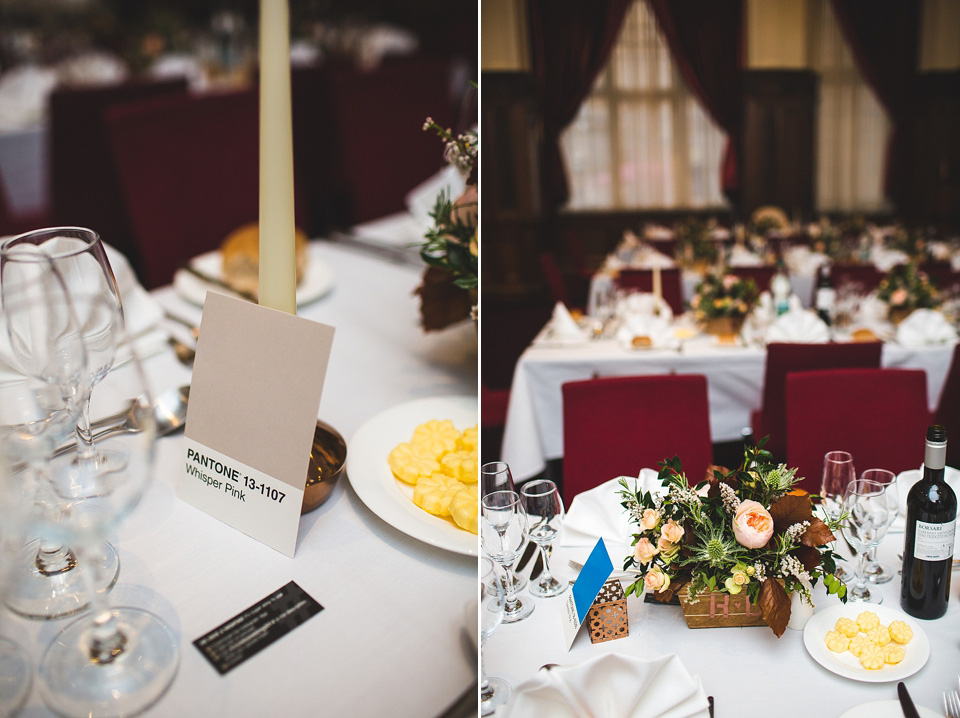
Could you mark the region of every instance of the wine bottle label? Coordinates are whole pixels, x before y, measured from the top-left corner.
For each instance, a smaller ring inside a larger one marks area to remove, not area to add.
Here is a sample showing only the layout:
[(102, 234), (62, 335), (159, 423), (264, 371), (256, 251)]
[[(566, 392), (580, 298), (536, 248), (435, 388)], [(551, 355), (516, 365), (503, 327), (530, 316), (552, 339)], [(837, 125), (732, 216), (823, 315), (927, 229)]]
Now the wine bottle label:
[(914, 557), (921, 560), (936, 561), (950, 559), (953, 554), (956, 524), (956, 520), (944, 523), (929, 523), (920, 521), (916, 521), (916, 528), (914, 548)]
[(816, 292), (815, 307), (819, 309), (825, 309), (829, 311), (833, 310), (835, 303), (835, 290), (831, 288), (818, 288)]

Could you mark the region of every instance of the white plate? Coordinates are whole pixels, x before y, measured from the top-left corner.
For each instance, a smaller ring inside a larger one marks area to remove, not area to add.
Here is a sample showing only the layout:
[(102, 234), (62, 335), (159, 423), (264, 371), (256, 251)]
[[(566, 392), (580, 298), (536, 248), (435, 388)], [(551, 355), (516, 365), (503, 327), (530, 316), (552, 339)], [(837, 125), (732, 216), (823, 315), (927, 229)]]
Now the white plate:
[(357, 431), (348, 443), (346, 471), (350, 483), (363, 502), (384, 521), (410, 536), (443, 549), (471, 556), (479, 555), (478, 536), (459, 528), (452, 521), (431, 515), (417, 507), (412, 501), (413, 488), (394, 478), (387, 461), (389, 452), (399, 443), (410, 440), (417, 425), (432, 419), (451, 419), (458, 430), (463, 430), (478, 423), (478, 402), (475, 396), (444, 396), (414, 400), (381, 412), (365, 422)]
[[(317, 300), (327, 294), (335, 285), (335, 276), (331, 266), (321, 257), (322, 249), (318, 243), (311, 241), (308, 245), (308, 261), (306, 271), (296, 291), (296, 302), (299, 307)], [(207, 290), (230, 294), (227, 290), (206, 282), (190, 272), (180, 269), (174, 274), (173, 287), (180, 297), (198, 306), (203, 306)], [(194, 268), (207, 275), (218, 279), (222, 277), (221, 253), (217, 250), (194, 257), (190, 262)]]
[[(866, 682), (882, 682), (899, 681), (917, 672), (928, 660), (930, 653), (929, 639), (916, 621), (900, 611), (880, 605), (852, 602), (834, 606), (817, 612), (806, 624), (803, 634), (804, 645), (812, 657), (822, 666), (840, 676)], [(859, 660), (848, 651), (838, 653), (828, 650), (823, 639), (827, 632), (833, 629), (838, 618), (845, 616), (855, 620), (859, 613), (867, 610), (875, 612), (883, 624), (888, 625), (894, 620), (901, 620), (908, 624), (913, 632), (913, 638), (905, 647), (905, 658), (899, 664), (887, 665), (878, 670), (867, 670), (861, 666)]]
[[(852, 708), (843, 713), (839, 718), (903, 718), (903, 711), (898, 700), (879, 700), (869, 702)], [(921, 718), (942, 718), (941, 714), (920, 705), (915, 705)]]

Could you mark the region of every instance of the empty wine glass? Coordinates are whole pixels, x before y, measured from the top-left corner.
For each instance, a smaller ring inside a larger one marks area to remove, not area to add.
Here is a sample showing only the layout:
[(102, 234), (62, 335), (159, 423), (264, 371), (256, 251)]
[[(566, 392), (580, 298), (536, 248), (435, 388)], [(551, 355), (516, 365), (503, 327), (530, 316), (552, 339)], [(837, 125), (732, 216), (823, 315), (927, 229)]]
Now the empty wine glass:
[(511, 566), (520, 554), (523, 547), (527, 529), (526, 515), (519, 496), (513, 491), (495, 491), (482, 498), (481, 544), (485, 553), (496, 563), (501, 566), (506, 577), (504, 596), (503, 622), (508, 623), (520, 621), (530, 615), (534, 609), (533, 601), (524, 601), (517, 597), (513, 587)]
[(883, 485), (873, 481), (855, 479), (847, 487), (844, 498), (843, 509), (847, 516), (841, 527), (841, 531), (857, 552), (857, 567), (854, 586), (848, 593), (848, 600), (881, 604), (884, 596), (879, 592), (871, 592), (866, 585), (865, 567), (868, 550), (878, 545), (886, 533), (890, 511)]
[[(844, 451), (830, 451), (825, 454), (821, 489), (822, 507), (828, 519), (837, 520), (843, 511), (844, 492), (849, 483), (857, 477), (851, 453)], [(842, 566), (838, 566), (834, 575), (843, 580), (849, 578), (849, 571)]]
[(563, 504), (556, 486), (551, 480), (535, 480), (522, 485), (521, 494), (527, 517), (527, 536), (537, 544), (543, 558), (543, 571), (538, 581), (529, 588), (531, 594), (542, 597), (552, 597), (563, 593), (569, 586), (568, 582), (560, 581), (551, 574), (549, 563), (553, 542), (557, 537), (564, 518)]
[[(890, 510), (887, 528), (888, 532), (895, 521), (899, 508), (899, 494), (896, 474), (889, 470), (876, 468), (863, 471), (860, 479), (874, 481), (884, 486), (884, 493)], [(873, 546), (867, 553), (865, 572), (866, 579), (872, 583), (881, 584), (891, 581), (895, 572), (889, 568), (879, 563), (876, 558), (877, 546)]]
[(489, 558), (480, 557), (480, 595), (479, 599), (480, 643), (480, 695), (481, 715), (485, 716), (493, 714), (498, 706), (504, 703), (509, 696), (510, 687), (504, 680), (494, 677), (488, 677), (485, 671), (483, 657), (483, 646), (503, 620), (503, 594), (501, 584), (497, 578), (494, 564)]
[[(117, 323), (116, 304), (99, 294), (96, 302), (86, 304), (90, 314), (78, 318), (75, 305), (70, 301), (65, 281), (52, 260), (34, 251), (0, 249), (0, 296), (3, 300), (0, 315), (0, 360), (11, 369), (12, 380), (40, 382), (52, 396), (69, 397), (77, 411), (75, 417), (82, 413), (87, 381), (89, 377), (87, 343), (74, 341), (77, 331), (93, 337), (104, 325), (111, 333)], [(43, 536), (24, 545), (11, 570), (10, 588), (3, 599), (9, 608), (20, 615), (32, 618), (55, 618), (74, 614), (84, 609), (88, 602), (84, 581), (78, 574), (76, 554), (68, 547)], [(119, 571), (119, 560), (114, 548), (106, 542), (88, 558), (99, 564), (99, 573), (103, 578), (96, 590), (107, 591), (113, 586)], [(15, 415), (3, 424), (16, 424), (18, 406), (8, 399), (0, 408)], [(46, 458), (42, 453), (31, 455), (34, 471), (41, 471)], [(19, 261), (20, 255), (30, 256), (30, 261)]]
[[(482, 464), (480, 471), (480, 479), (481, 497), (499, 490), (515, 491), (515, 485), (509, 465), (501, 460)], [(510, 575), (514, 592), (520, 592), (527, 584), (527, 578), (511, 571)], [(507, 580), (505, 576), (500, 576), (501, 581)]]
[[(103, 541), (137, 506), (151, 477), (156, 426), (142, 368), (134, 353), (122, 371), (122, 383), (136, 398), (131, 409), (141, 430), (103, 438), (103, 449), (123, 459), (108, 473), (94, 462), (75, 464), (69, 453), (50, 452), (42, 476), (31, 470), (16, 472), (0, 485), (0, 519), (74, 548), (90, 600), (89, 613), (65, 627), (45, 650), (37, 668), (38, 686), (42, 699), (60, 716), (125, 716), (138, 714), (156, 702), (170, 686), (179, 664), (179, 639), (166, 623), (150, 612), (130, 607), (110, 608), (105, 592), (96, 591), (98, 564), (87, 559)], [(81, 297), (70, 296), (76, 317), (90, 317), (104, 301), (103, 296)], [(0, 439), (8, 454), (23, 447), (16, 433)], [(68, 335), (82, 347), (86, 335), (79, 326)], [(80, 410), (75, 397), (68, 395), (73, 421)], [(78, 353), (64, 346), (63, 357)]]

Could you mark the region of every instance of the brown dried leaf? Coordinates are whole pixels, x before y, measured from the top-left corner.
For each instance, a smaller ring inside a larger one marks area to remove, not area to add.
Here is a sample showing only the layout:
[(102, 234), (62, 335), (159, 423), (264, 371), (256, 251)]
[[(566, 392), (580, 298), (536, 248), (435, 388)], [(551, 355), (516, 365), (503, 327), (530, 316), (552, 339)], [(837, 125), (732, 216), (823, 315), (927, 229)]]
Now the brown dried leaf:
[(787, 626), (791, 610), (790, 599), (782, 586), (775, 579), (768, 578), (762, 582), (759, 595), (758, 603), (765, 620), (777, 637), (781, 637)]
[(469, 317), (472, 304), (470, 293), (454, 285), (452, 275), (444, 269), (437, 267), (428, 267), (424, 273), (421, 285), (414, 292), (420, 296), (421, 302), (420, 308), (422, 325), (425, 331), (437, 331)]
[(771, 505), (770, 513), (774, 521), (774, 529), (777, 534), (784, 531), (794, 524), (812, 520), (812, 507), (809, 497), (787, 494)]
[(817, 517), (811, 518), (811, 524), (800, 538), (800, 543), (805, 546), (810, 547), (816, 547), (824, 545), (836, 539), (836, 537), (825, 523)]
[(815, 548), (803, 545), (801, 545), (789, 553), (796, 557), (801, 563), (806, 571), (811, 572), (820, 564), (820, 554)]

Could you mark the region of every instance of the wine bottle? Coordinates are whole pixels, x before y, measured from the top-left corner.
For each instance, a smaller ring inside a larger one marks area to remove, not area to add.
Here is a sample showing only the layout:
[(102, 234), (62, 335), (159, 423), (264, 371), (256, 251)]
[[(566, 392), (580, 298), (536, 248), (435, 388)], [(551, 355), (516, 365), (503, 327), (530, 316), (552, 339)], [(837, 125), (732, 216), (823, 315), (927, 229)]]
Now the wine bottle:
[(946, 612), (949, 598), (952, 562), (956, 526), (957, 500), (954, 490), (944, 481), (947, 431), (939, 424), (927, 428), (923, 473), (922, 477), (910, 490), (907, 497), (907, 509), (902, 568), (901, 606), (906, 613), (921, 619), (937, 619)]
[(831, 280), (829, 263), (825, 262), (818, 267), (817, 274), (815, 296), (815, 308), (819, 317), (829, 326), (832, 324), (835, 307), (835, 291)]
[(789, 311), (789, 302), (792, 291), (792, 286), (786, 271), (784, 263), (782, 259), (777, 262), (776, 269), (776, 273), (771, 281), (770, 288), (777, 316), (779, 316)]

